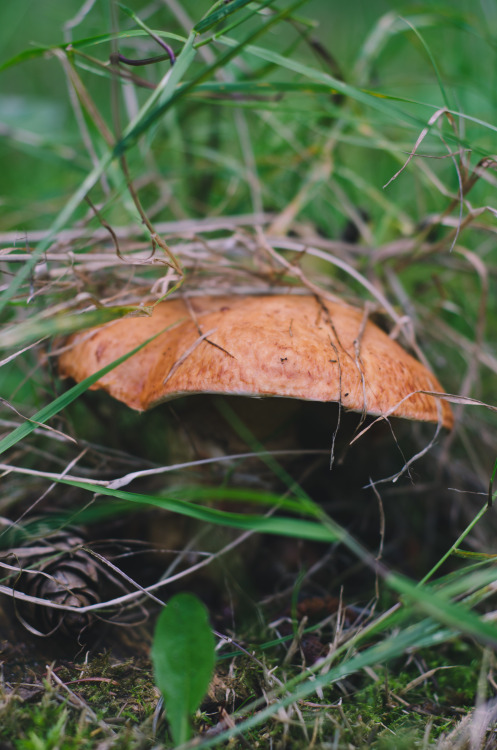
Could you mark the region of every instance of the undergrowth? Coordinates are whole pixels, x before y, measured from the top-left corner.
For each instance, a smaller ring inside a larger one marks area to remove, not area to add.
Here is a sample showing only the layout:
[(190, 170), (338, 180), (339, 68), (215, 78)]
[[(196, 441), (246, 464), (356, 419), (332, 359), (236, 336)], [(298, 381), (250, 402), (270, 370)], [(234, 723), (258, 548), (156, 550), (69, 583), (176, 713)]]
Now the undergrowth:
[[(2, 6), (0, 232), (2, 527), (0, 741), (6, 749), (173, 747), (149, 659), (153, 625), (172, 594), (188, 589), (207, 605), (217, 645), (215, 677), (194, 719), (195, 739), (183, 747), (347, 748), (496, 748), (494, 510), (496, 463), (497, 288), (495, 143), (497, 103), (494, 81), (497, 17), (489, 4), (449, 3), (421, 8), (356, 0), (344, 7), (318, 0), (247, 2), (134, 2), (133, 7), (73, 0), (51, 9), (21, 0)], [(89, 388), (100, 376), (76, 385), (60, 379), (56, 361), (70, 333), (128, 316), (148, 315), (160, 300), (179, 295), (298, 293), (355, 304), (438, 375), (455, 416), (454, 430), (344, 414), (330, 404), (283, 404), (269, 415), (263, 401), (244, 406), (234, 399), (184, 398), (141, 415)], [(55, 609), (47, 582), (71, 567), (86, 595), (82, 608), (64, 596)]]

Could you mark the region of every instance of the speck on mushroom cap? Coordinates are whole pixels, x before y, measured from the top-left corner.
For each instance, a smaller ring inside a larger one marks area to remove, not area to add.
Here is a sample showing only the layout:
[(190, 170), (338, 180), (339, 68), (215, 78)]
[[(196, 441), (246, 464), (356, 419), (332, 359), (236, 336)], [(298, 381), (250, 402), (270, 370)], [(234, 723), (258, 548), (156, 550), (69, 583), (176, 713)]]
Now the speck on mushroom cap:
[(59, 360), (60, 375), (81, 381), (167, 327), (172, 326), (131, 358), (100, 379), (93, 387), (102, 388), (134, 409), (145, 410), (161, 402), (184, 394), (205, 393), (257, 396), (280, 396), (307, 400), (340, 402), (344, 408), (376, 415), (391, 415), (436, 423), (440, 418), (446, 427), (452, 427), (453, 419), (449, 403), (418, 391), (443, 391), (432, 373), (369, 320), (364, 324), (363, 312), (347, 305), (325, 301), (321, 303), (311, 296), (281, 295), (261, 297), (249, 296), (191, 297), (189, 303), (201, 329), (200, 333), (185, 302), (181, 298), (159, 303), (150, 317), (130, 317), (72, 336)]

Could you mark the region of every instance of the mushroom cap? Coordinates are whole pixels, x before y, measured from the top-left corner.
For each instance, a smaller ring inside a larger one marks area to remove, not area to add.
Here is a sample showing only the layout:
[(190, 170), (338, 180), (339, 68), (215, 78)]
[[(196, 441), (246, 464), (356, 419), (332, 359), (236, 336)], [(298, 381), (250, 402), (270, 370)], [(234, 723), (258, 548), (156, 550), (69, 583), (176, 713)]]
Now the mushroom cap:
[(203, 296), (189, 298), (188, 305), (180, 298), (156, 304), (151, 316), (126, 318), (71, 336), (59, 360), (60, 375), (81, 381), (159, 332), (165, 331), (136, 354), (97, 381), (92, 387), (104, 389), (117, 399), (138, 410), (145, 410), (163, 401), (187, 394), (210, 393), (253, 396), (275, 396), (317, 401), (339, 402), (346, 409), (378, 415), (402, 417), (423, 421), (438, 422), (449, 428), (453, 425), (452, 412), (447, 402), (422, 392), (443, 392), (441, 385), (430, 371), (355, 308), (344, 304), (318, 300), (313, 296), (281, 295), (277, 296)]

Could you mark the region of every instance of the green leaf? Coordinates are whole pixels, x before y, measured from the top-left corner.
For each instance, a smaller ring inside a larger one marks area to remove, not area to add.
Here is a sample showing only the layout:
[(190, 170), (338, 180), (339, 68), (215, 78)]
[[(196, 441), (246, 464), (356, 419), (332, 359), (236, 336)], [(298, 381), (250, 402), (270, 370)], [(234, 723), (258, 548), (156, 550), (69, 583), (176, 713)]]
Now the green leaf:
[(206, 692), (213, 672), (215, 659), (215, 642), (208, 620), (208, 614), (204, 605), (193, 594), (181, 593), (172, 598), (158, 619), (151, 653), (156, 683), (163, 696), (173, 740), (176, 745), (186, 742), (191, 735), (190, 720)]

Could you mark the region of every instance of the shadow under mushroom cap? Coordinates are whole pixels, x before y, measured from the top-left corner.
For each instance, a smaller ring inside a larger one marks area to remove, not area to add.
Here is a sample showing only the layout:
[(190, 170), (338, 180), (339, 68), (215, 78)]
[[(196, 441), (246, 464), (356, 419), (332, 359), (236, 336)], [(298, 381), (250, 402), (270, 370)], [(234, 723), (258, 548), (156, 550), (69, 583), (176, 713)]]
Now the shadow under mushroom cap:
[(365, 321), (363, 312), (344, 304), (318, 300), (312, 296), (280, 295), (260, 297), (227, 296), (191, 297), (187, 304), (180, 298), (159, 303), (149, 317), (129, 317), (72, 336), (59, 360), (60, 375), (81, 381), (161, 331), (160, 335), (131, 358), (97, 381), (93, 388), (103, 388), (117, 399), (138, 410), (145, 410), (163, 401), (186, 394), (207, 393), (254, 396), (275, 396), (317, 401), (338, 401), (344, 408), (376, 415), (403, 417), (422, 421), (441, 422), (447, 429), (453, 426), (452, 410), (447, 402), (422, 391), (444, 393), (441, 385), (430, 371), (369, 320)]

